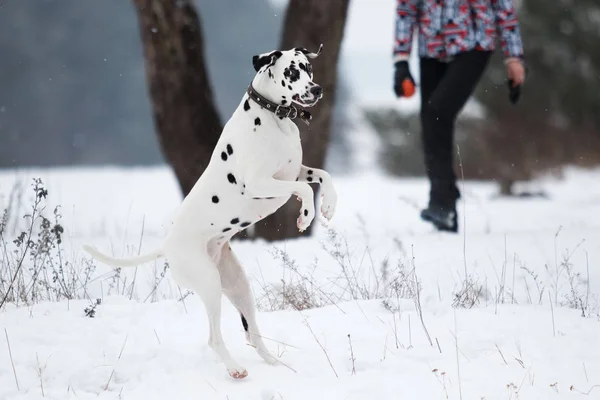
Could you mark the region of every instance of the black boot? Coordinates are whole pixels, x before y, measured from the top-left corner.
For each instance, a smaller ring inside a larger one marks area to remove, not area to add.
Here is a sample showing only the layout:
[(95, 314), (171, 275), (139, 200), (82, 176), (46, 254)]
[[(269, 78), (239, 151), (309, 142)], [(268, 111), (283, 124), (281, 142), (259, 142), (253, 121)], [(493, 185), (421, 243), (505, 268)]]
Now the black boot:
[(428, 207), (421, 211), (421, 218), (425, 221), (431, 222), (440, 231), (444, 231), (456, 233), (458, 230), (456, 206), (443, 206), (430, 203)]

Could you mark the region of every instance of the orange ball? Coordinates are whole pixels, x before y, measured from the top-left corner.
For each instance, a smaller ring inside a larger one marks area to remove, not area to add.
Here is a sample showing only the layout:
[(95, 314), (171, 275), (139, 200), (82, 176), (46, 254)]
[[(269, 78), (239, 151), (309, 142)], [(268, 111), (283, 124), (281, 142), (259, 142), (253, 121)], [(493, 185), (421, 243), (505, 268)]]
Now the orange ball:
[(402, 87), (404, 96), (406, 97), (410, 97), (414, 95), (415, 91), (415, 86), (413, 82), (409, 79), (405, 79), (402, 83)]

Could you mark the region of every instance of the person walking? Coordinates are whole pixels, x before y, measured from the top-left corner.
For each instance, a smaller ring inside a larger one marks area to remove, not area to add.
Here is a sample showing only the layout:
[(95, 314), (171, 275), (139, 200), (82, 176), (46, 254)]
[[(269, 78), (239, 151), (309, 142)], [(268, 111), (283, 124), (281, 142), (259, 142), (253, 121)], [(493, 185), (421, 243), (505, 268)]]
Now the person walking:
[(518, 20), (512, 0), (397, 0), (395, 34), (393, 57), (395, 67), (394, 90), (397, 97), (411, 97), (415, 91), (415, 82), (409, 69), (408, 60), (412, 49), (413, 33), (416, 27), (418, 34), (418, 54), (420, 62), (421, 122), (425, 164), (430, 185), (429, 204), (421, 213), (421, 219), (432, 223), (440, 231), (458, 232), (456, 202), (460, 197), (453, 165), (455, 120), (476, 87), (496, 47), (496, 42), (499, 36), (508, 76), (509, 98), (513, 104), (518, 101), (521, 87), (525, 79), (524, 56)]

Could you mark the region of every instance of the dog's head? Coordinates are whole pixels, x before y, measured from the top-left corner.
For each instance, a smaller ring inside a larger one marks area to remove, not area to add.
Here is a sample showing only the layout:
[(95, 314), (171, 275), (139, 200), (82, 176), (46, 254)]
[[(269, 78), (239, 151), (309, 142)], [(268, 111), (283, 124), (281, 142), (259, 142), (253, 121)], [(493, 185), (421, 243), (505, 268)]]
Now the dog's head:
[(293, 102), (305, 107), (314, 106), (323, 95), (323, 90), (321, 86), (313, 82), (313, 75), (312, 66), (309, 59), (315, 59), (322, 51), (322, 44), (316, 53), (310, 52), (304, 48), (296, 48), (284, 51), (274, 51), (253, 56), (252, 62), (257, 74), (253, 82), (255, 89), (264, 96), (281, 105), (288, 105)]

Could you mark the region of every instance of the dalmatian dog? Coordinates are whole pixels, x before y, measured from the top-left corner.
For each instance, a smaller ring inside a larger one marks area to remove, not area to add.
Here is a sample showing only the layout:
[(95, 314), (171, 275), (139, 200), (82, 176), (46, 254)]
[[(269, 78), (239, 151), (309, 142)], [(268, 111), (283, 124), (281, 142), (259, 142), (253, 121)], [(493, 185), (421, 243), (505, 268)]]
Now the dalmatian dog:
[(323, 96), (323, 88), (314, 82), (310, 59), (316, 58), (322, 50), (322, 44), (317, 53), (301, 48), (265, 53), (254, 56), (252, 60), (256, 74), (236, 110), (225, 125), (206, 170), (179, 206), (163, 244), (152, 253), (129, 259), (116, 259), (103, 254), (89, 245), (84, 245), (84, 250), (103, 263), (116, 267), (134, 266), (164, 257), (168, 260), (174, 281), (199, 295), (207, 313), (209, 325), (209, 345), (219, 356), (231, 377), (239, 379), (247, 377), (247, 370), (232, 357), (223, 340), (221, 330), (221, 299), (223, 293), (239, 311), (246, 339), (267, 363), (279, 362), (265, 346), (256, 320), (254, 300), (247, 277), (229, 242), (231, 237), (273, 213), (287, 202), (291, 196), (296, 196), (301, 203), (297, 226), (300, 231), (306, 230), (315, 217), (314, 194), (309, 182), (321, 184), (321, 212), (327, 221), (333, 216), (337, 198), (331, 177), (326, 171), (302, 165), (302, 150), (299, 130), (293, 120), (298, 117), (308, 123), (311, 115), (306, 111), (298, 111), (297, 104), (303, 108), (314, 106)]

